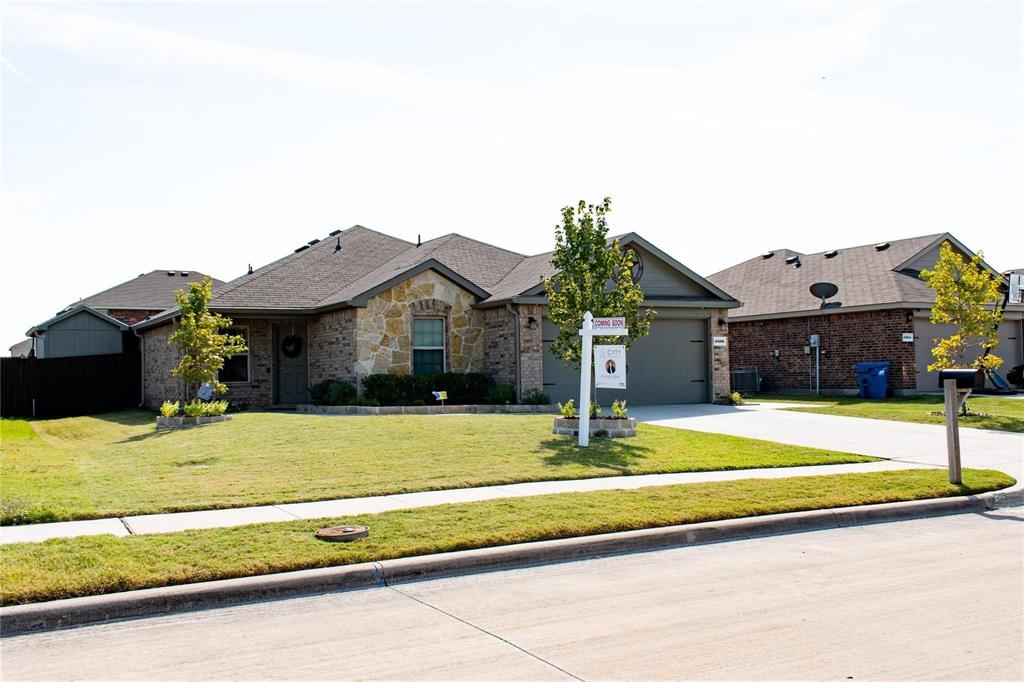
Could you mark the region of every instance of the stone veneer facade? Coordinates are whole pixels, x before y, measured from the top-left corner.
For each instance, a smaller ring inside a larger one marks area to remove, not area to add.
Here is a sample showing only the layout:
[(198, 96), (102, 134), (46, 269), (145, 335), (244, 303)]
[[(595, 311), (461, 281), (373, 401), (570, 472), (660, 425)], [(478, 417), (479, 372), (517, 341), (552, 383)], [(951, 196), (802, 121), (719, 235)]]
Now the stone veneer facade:
[(484, 313), (472, 307), (476, 302), (473, 295), (437, 273), (428, 270), (370, 298), (365, 307), (356, 309), (356, 351), (355, 374), (358, 378), (377, 373), (412, 374), (412, 320), (416, 317), (440, 317), (444, 319), (446, 336), (445, 365), (447, 372), (478, 372), (484, 370)]
[[(711, 336), (725, 336), (727, 340), (727, 347), (711, 347), (711, 398), (712, 402), (720, 404), (728, 403), (731, 390), (730, 359), (730, 350), (732, 343), (729, 325), (727, 319), (727, 309), (711, 309), (710, 314), (709, 326), (711, 330)], [(726, 321), (726, 327), (719, 326), (719, 320)]]

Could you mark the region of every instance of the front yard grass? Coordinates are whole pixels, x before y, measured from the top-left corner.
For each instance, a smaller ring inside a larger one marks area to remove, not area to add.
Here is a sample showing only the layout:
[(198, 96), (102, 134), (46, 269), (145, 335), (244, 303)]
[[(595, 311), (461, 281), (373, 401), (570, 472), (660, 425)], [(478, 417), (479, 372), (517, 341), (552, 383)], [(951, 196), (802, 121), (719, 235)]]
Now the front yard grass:
[[(785, 512), (981, 493), (1013, 485), (1013, 479), (1001, 472), (965, 469), (962, 486), (949, 485), (945, 470), (928, 469), (774, 479), (757, 479), (584, 493), (570, 493), (455, 504), (334, 519), (287, 522), (153, 535), (80, 537), (0, 546), (0, 598), (3, 604), (16, 604), (226, 578), (247, 576), (509, 544)], [(328, 543), (316, 540), (311, 534), (322, 526), (357, 522), (371, 527), (368, 539), (351, 543)]]
[(533, 481), (656, 473), (865, 462), (875, 458), (750, 439), (640, 424), (636, 439), (594, 439), (590, 448), (580, 450), (570, 438), (551, 435), (551, 415), (476, 415), (333, 417), (275, 413), (239, 413), (229, 422), (181, 430), (155, 431), (153, 413), (138, 411), (97, 416), (34, 421), (6, 420), (0, 423), (3, 481), (0, 497), (3, 525), (355, 497)]
[[(943, 411), (943, 395), (924, 395), (897, 397), (884, 400), (869, 400), (858, 397), (842, 396), (788, 395), (768, 395), (752, 395), (747, 398), (750, 403), (767, 402), (791, 402), (812, 403), (816, 406), (789, 408), (795, 411), (889, 420), (935, 424), (944, 424), (944, 416), (931, 413)], [(1024, 433), (1024, 399), (1007, 398), (992, 396), (973, 396), (968, 399), (968, 408), (981, 416), (960, 417), (960, 426)]]

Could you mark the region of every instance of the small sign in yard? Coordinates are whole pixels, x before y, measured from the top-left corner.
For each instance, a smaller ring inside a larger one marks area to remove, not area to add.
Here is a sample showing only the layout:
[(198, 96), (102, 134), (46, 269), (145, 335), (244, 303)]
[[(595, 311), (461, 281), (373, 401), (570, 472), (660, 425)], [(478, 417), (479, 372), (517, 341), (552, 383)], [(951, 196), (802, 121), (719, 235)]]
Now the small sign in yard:
[(204, 401), (210, 401), (214, 395), (214, 385), (207, 383), (203, 383), (198, 390), (197, 394), (200, 399)]
[(433, 391), (432, 394), (435, 400), (443, 401), (448, 398), (446, 391)]
[(626, 350), (624, 345), (601, 345), (595, 347), (595, 387), (600, 388), (626, 389)]

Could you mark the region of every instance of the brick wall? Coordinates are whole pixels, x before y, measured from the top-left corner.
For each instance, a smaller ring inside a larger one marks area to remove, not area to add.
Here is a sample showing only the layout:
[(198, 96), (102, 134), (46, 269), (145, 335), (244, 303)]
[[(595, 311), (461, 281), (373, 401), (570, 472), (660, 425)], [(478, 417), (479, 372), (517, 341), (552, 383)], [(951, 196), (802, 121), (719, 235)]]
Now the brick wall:
[[(916, 369), (913, 344), (900, 341), (902, 332), (913, 332), (913, 322), (908, 320), (906, 310), (892, 310), (834, 314), (761, 321), (731, 321), (729, 325), (730, 348), (729, 361), (733, 368), (756, 367), (765, 378), (763, 388), (772, 391), (814, 389), (814, 353), (804, 354), (811, 333), (821, 334), (820, 386), (823, 390), (840, 391), (858, 390), (858, 383), (852, 366), (858, 362), (886, 360), (890, 362), (889, 386), (897, 391), (914, 390), (916, 383)], [(772, 351), (778, 349), (779, 358), (772, 357)]]
[(310, 359), (309, 363), (310, 383), (314, 384), (324, 380), (335, 379), (346, 381), (355, 385), (357, 379), (355, 371), (356, 351), (356, 309), (345, 309), (321, 315), (309, 324), (309, 345)]
[[(274, 405), (273, 384), (274, 357), (273, 326), (294, 324), (298, 328), (307, 328), (307, 319), (235, 319), (234, 325), (248, 328), (249, 364), (249, 378), (247, 382), (228, 383), (228, 393), (223, 397), (231, 403), (232, 409), (249, 409), (266, 408)], [(145, 399), (146, 406), (156, 410), (164, 400), (183, 400), (185, 396), (184, 387), (169, 374), (181, 359), (178, 351), (166, 342), (176, 326), (175, 322), (143, 331)], [(310, 334), (307, 330), (307, 343)]]
[[(542, 326), (543, 306), (536, 304), (516, 306), (519, 322), (520, 346), (519, 350), (520, 364), (520, 389), (523, 397), (533, 392), (543, 390), (543, 357)], [(532, 316), (535, 321), (534, 328), (530, 327), (529, 320)]]
[(516, 353), (515, 344), (515, 322), (506, 308), (502, 307), (497, 307), (483, 310), (484, 364), (484, 372), (498, 383), (515, 384)]
[(160, 313), (162, 310), (146, 310), (124, 309), (108, 309), (103, 311), (108, 315), (125, 323), (131, 326)]
[(144, 405), (150, 409), (158, 409), (164, 400), (179, 401), (184, 399), (184, 389), (181, 383), (170, 375), (171, 370), (180, 362), (180, 355), (176, 349), (168, 344), (168, 339), (177, 327), (176, 323), (169, 323), (158, 327), (145, 330), (142, 337), (144, 394)]

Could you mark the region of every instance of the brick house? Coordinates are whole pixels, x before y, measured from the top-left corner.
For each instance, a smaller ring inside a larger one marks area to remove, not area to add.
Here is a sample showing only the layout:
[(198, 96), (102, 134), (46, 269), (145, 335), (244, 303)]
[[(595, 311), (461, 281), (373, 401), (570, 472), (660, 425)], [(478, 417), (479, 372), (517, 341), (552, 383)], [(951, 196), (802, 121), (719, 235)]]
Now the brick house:
[[(260, 408), (308, 402), (310, 384), (336, 378), (358, 385), (365, 376), (377, 373), (479, 372), (513, 386), (518, 397), (542, 390), (554, 400), (564, 400), (578, 393), (578, 375), (547, 351), (556, 331), (545, 315), (545, 297), (540, 277), (553, 274), (549, 253), (529, 257), (455, 234), (415, 244), (356, 225), (305, 244), (287, 256), (222, 286), (210, 303), (210, 309), (232, 317), (236, 332), (246, 337), (249, 353), (228, 360), (221, 376), (236, 407)], [(726, 310), (739, 302), (634, 233), (618, 239), (640, 257), (635, 273), (658, 317), (649, 336), (637, 341), (629, 353), (629, 391), (602, 391), (601, 401), (624, 397), (634, 403), (704, 402), (724, 399), (728, 391), (728, 358), (726, 348), (712, 348), (711, 335), (727, 335)], [(142, 337), (145, 402), (150, 407), (182, 396), (182, 387), (168, 374), (178, 361), (177, 352), (166, 343), (175, 326), (176, 311), (168, 311), (134, 326)]]
[[(809, 346), (812, 333), (820, 336), (820, 387), (824, 392), (851, 393), (859, 390), (853, 366), (860, 361), (890, 361), (889, 385), (896, 394), (938, 390), (938, 377), (925, 369), (933, 360), (930, 351), (936, 339), (953, 333), (948, 325), (932, 325), (929, 318), (935, 294), (918, 276), (921, 270), (935, 266), (941, 243), (948, 241), (967, 258), (974, 254), (949, 233), (944, 233), (810, 254), (783, 249), (761, 255), (710, 276), (708, 280), (741, 298), (744, 307), (730, 311), (730, 362), (733, 369), (755, 368), (763, 378), (763, 391), (809, 391), (815, 386), (815, 355)], [(1004, 359), (1004, 370), (1024, 362), (1024, 305), (1007, 305), (997, 354)], [(811, 285), (820, 282), (836, 284), (839, 293), (823, 302), (808, 291)]]
[[(137, 349), (136, 339), (129, 327), (173, 307), (176, 290), (186, 288), (189, 282), (200, 280), (206, 276), (196, 271), (176, 270), (155, 270), (82, 299), (68, 306), (46, 321), (36, 325), (26, 332), (27, 340), (15, 345), (20, 355), (47, 358), (117, 353)], [(213, 280), (215, 288), (224, 284), (219, 280)]]

